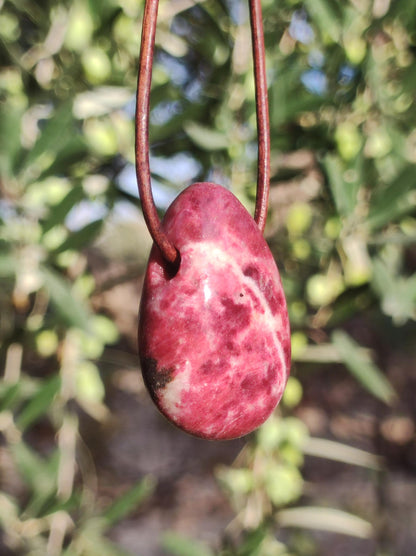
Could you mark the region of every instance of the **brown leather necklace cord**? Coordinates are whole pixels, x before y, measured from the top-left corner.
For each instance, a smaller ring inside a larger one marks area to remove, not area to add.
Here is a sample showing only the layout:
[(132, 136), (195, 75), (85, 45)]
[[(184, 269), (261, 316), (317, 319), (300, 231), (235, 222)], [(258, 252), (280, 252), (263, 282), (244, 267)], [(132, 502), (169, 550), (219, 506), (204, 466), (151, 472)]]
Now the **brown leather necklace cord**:
[(257, 181), (256, 202), (254, 218), (261, 232), (264, 233), (266, 223), (268, 206), (270, 183), (270, 131), (265, 54), (264, 38), (261, 5), (261, 0), (249, 0), (254, 68), (255, 87), (256, 95), (256, 110), (258, 142), (258, 160)]
[(136, 100), (136, 118), (135, 151), (136, 173), (143, 214), (148, 228), (152, 238), (159, 248), (165, 260), (173, 264), (177, 263), (179, 255), (177, 250), (161, 228), (161, 222), (157, 212), (152, 193), (149, 157), (149, 113), (153, 58), (158, 8), (159, 0), (146, 0), (143, 19), (141, 45)]
[[(167, 237), (161, 227), (161, 222), (157, 212), (152, 193), (149, 157), (149, 113), (153, 58), (157, 18), (159, 0), (146, 0), (144, 10), (136, 100), (136, 116), (135, 151), (136, 173), (143, 213), (148, 228), (153, 240), (160, 250), (164, 259), (169, 263), (177, 264), (179, 259), (179, 253), (173, 244)], [(263, 234), (266, 222), (269, 191), (270, 167), (270, 152), (269, 121), (264, 41), (261, 8), (261, 0), (249, 0), (252, 35), (255, 83), (256, 89), (256, 106), (258, 137), (258, 164), (256, 205), (254, 219)]]

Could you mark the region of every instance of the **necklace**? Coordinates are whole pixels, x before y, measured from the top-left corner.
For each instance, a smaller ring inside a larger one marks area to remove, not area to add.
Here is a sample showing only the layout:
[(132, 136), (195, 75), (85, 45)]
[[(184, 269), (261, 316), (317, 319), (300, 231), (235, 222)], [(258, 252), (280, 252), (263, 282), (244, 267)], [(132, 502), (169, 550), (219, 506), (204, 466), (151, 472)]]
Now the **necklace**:
[(136, 172), (144, 217), (154, 243), (149, 257), (141, 299), (139, 321), (139, 354), (144, 381), (153, 400), (163, 415), (180, 428), (195, 436), (215, 440), (238, 438), (254, 430), (266, 420), (280, 401), (290, 371), (290, 331), (285, 297), (276, 263), (263, 236), (266, 221), (270, 178), (270, 143), (264, 44), (260, 0), (249, 0), (253, 47), (259, 151), (258, 158), (257, 195), (254, 219), (232, 193), (219, 185), (206, 182), (193, 184), (184, 190), (169, 207), (162, 221), (158, 217), (151, 190), (148, 128), (150, 92), (158, 0), (146, 0), (143, 23), (136, 105)]

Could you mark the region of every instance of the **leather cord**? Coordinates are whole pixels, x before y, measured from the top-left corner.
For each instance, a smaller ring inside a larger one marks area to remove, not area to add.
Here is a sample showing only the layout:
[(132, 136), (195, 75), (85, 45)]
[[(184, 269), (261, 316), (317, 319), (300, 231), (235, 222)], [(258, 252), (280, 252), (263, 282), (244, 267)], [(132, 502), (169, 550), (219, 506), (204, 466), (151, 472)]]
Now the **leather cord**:
[[(145, 4), (143, 20), (136, 100), (136, 113), (135, 152), (136, 172), (139, 191), (144, 217), (151, 236), (167, 262), (176, 265), (179, 261), (179, 254), (176, 248), (163, 231), (152, 194), (149, 158), (149, 112), (153, 57), (159, 0), (146, 0)], [(254, 219), (263, 234), (267, 216), (270, 179), (270, 135), (267, 88), (264, 39), (261, 6), (261, 0), (249, 0), (256, 97), (256, 107), (258, 138), (258, 164), (256, 201)]]

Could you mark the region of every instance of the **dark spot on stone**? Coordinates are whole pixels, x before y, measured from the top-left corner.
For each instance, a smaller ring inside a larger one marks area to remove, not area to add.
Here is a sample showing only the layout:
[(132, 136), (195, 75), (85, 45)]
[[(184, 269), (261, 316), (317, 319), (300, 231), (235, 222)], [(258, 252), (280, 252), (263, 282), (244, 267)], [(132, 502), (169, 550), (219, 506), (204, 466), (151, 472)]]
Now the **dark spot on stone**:
[(213, 364), (211, 360), (209, 360), (207, 361), (201, 365), (200, 370), (202, 374), (210, 374), (212, 371)]
[(173, 373), (172, 369), (162, 368), (158, 370), (157, 360), (150, 358), (145, 358), (143, 362), (143, 368), (144, 372), (143, 374), (146, 385), (150, 392), (155, 392), (160, 389), (164, 388), (167, 384), (173, 380)]
[(254, 281), (258, 282), (260, 278), (260, 274), (258, 268), (253, 265), (249, 265), (244, 268), (243, 269), (243, 275), (253, 279)]
[(241, 352), (240, 351), (239, 346), (234, 343), (235, 342), (230, 341), (226, 341), (225, 346), (225, 348), (230, 354), (237, 355)]
[(250, 393), (256, 391), (258, 386), (258, 382), (257, 377), (252, 375), (249, 375), (245, 377), (241, 383), (241, 387), (244, 391), (248, 391)]
[(200, 370), (203, 375), (217, 375), (217, 374), (222, 372), (224, 368), (224, 364), (221, 360), (217, 362), (211, 361), (213, 360), (209, 360), (207, 361), (201, 365)]
[(251, 314), (251, 310), (249, 306), (237, 303), (235, 303), (231, 298), (227, 297), (221, 300), (221, 303), (225, 310), (222, 316), (223, 319), (228, 322), (228, 326), (233, 329), (242, 329), (248, 326), (250, 322)]

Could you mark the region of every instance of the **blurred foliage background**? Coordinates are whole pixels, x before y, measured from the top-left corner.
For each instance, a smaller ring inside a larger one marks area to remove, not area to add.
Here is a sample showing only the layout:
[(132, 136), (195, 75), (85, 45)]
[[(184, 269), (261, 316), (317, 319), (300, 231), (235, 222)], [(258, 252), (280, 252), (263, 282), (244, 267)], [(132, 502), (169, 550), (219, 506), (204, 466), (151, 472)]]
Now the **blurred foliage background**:
[[(129, 0), (52, 1), (0, 0), (0, 279), (0, 361), (4, 370), (0, 390), (0, 554), (65, 555), (145, 554), (271, 556), (345, 555), (410, 556), (416, 552), (415, 519), (416, 469), (414, 378), (416, 299), (416, 107), (416, 3), (405, 0), (285, 0), (263, 0), (271, 124), (272, 177), (267, 238), (282, 274), (292, 323), (293, 369), (283, 401), (273, 417), (253, 436), (218, 449), (174, 430), (151, 407), (141, 385), (135, 343), (136, 309), (150, 241), (139, 209), (134, 172), (134, 98), (143, 4)], [(162, 214), (179, 190), (194, 181), (209, 180), (227, 186), (252, 212), (255, 194), (256, 140), (254, 92), (247, 4), (236, 0), (161, 1), (151, 101), (151, 160), (155, 198)], [(156, 464), (125, 472), (126, 458), (142, 458), (154, 442), (174, 474), (159, 478)], [(188, 506), (206, 508), (195, 531), (171, 517)], [(177, 490), (185, 475), (209, 474), (209, 492), (216, 492), (214, 506), (199, 480), (192, 490)], [(149, 536), (147, 518), (157, 508), (171, 513)], [(137, 418), (134, 407), (145, 408), (129, 429), (133, 438), (117, 444), (126, 421)], [(216, 511), (220, 522), (209, 536), (210, 524)], [(165, 494), (176, 491), (176, 506)], [(187, 463), (177, 454), (184, 448)]]

